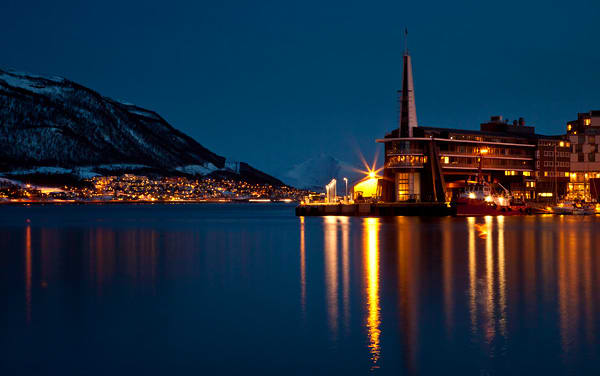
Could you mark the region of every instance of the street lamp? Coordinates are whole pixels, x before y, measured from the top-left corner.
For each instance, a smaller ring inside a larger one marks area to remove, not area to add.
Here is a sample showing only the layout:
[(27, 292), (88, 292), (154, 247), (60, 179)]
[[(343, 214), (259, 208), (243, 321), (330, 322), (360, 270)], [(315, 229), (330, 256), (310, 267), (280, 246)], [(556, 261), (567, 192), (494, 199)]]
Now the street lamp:
[(347, 199), (348, 193), (348, 180), (345, 176), (343, 179), (345, 182), (345, 196)]

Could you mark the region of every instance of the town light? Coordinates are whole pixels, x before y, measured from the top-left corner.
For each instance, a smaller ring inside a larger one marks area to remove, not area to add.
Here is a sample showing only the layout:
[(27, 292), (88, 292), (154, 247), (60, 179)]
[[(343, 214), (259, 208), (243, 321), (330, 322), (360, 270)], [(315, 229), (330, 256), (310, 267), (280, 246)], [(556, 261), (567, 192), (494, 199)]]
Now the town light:
[(343, 179), (345, 182), (345, 197), (349, 196), (348, 195), (348, 180), (345, 176)]

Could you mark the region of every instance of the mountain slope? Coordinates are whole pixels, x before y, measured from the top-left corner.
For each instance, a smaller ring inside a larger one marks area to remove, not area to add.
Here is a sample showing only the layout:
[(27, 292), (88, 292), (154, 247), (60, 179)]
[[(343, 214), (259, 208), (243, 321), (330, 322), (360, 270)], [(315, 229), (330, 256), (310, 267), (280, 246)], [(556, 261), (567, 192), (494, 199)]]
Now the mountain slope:
[(58, 166), (68, 168), (80, 166), (120, 164), (139, 164), (164, 169), (172, 169), (188, 165), (214, 166), (222, 169), (225, 165), (225, 158), (210, 151), (183, 133), (175, 129), (156, 113), (130, 104), (120, 103), (64, 78), (48, 78), (0, 70), (0, 169), (5, 170), (33, 166)]
[(64, 176), (70, 179), (126, 172), (155, 173), (181, 175), (207, 175), (221, 172), (232, 178), (283, 186), (281, 181), (254, 168), (243, 162), (231, 162), (207, 149), (190, 137), (174, 128), (155, 112), (130, 104), (116, 101), (69, 80), (57, 77), (43, 77), (11, 71), (0, 70), (0, 172), (8, 176)]

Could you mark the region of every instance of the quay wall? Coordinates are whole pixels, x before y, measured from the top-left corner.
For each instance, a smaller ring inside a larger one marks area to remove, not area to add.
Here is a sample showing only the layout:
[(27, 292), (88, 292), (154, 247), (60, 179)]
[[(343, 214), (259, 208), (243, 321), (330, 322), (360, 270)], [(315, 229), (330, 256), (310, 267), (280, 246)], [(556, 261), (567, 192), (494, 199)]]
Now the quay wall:
[(345, 204), (310, 204), (299, 205), (295, 210), (296, 216), (447, 216), (456, 215), (456, 208), (443, 203), (367, 203)]

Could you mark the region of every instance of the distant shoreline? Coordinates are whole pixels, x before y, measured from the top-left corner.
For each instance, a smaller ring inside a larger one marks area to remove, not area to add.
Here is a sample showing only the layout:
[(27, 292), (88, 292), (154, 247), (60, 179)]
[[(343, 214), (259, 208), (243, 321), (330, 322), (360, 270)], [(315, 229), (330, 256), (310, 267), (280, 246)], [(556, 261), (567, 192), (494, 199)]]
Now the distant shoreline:
[(135, 204), (298, 204), (298, 201), (260, 201), (238, 200), (184, 200), (153, 200), (130, 200), (90, 201), (65, 200), (56, 200), (52, 201), (0, 201), (0, 206), (16, 206), (39, 205), (87, 205), (122, 204), (132, 205)]

